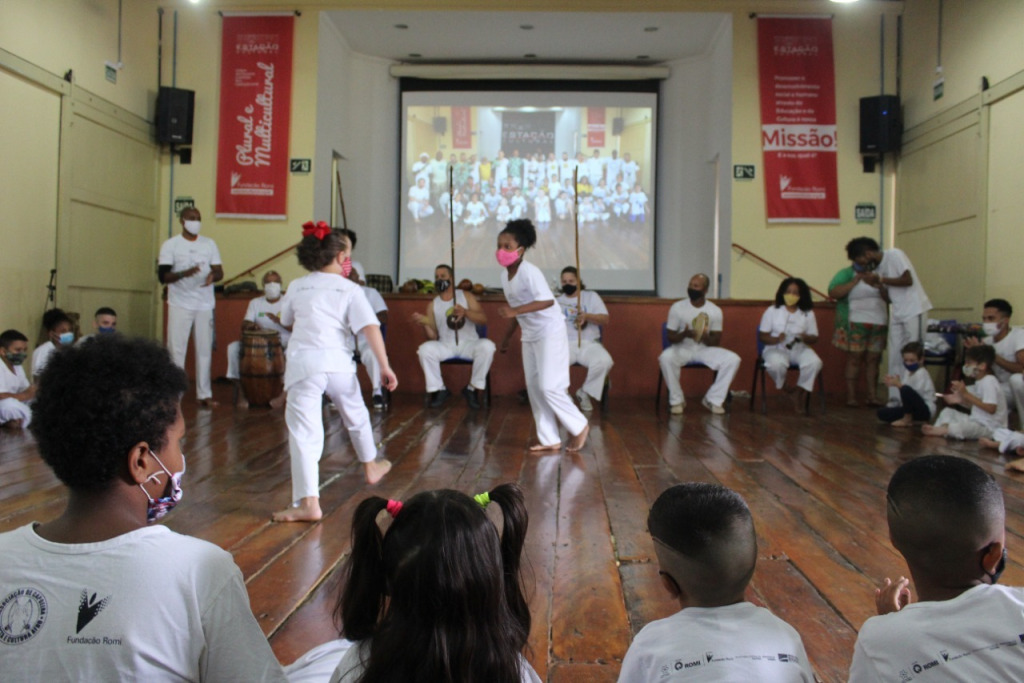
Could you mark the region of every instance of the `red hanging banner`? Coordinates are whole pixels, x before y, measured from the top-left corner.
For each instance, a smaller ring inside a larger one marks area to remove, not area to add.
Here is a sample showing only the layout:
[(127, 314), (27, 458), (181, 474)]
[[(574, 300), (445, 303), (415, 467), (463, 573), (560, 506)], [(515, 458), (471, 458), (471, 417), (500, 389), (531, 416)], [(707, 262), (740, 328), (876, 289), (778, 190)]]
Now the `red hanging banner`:
[(839, 223), (834, 69), (831, 18), (758, 18), (758, 40), (762, 137), (768, 223)]
[(587, 146), (591, 148), (603, 148), (605, 145), (606, 123), (606, 111), (604, 107), (587, 107)]
[(294, 15), (227, 16), (223, 19), (216, 207), (217, 217), (282, 220), (287, 218), (288, 149), (290, 116)]
[(466, 106), (451, 106), (453, 149), (470, 149), (472, 146), (472, 128), (470, 107)]

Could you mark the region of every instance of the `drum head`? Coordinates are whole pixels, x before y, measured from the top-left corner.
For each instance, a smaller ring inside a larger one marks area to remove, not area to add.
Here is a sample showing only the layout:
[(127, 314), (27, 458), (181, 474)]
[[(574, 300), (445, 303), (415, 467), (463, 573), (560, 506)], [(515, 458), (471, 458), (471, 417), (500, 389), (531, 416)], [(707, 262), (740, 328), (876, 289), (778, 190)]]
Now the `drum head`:
[(694, 338), (698, 343), (702, 340), (709, 324), (709, 317), (706, 313), (702, 312), (694, 318), (691, 324), (694, 334)]

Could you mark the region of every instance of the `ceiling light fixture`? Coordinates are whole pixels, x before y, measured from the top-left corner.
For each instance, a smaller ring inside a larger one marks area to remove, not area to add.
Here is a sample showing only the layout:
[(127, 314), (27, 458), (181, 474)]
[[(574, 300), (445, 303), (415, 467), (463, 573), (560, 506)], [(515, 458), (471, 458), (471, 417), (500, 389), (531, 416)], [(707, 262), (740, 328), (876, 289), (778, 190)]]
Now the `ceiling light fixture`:
[(537, 55), (533, 53), (528, 53), (524, 55), (524, 58), (529, 59), (533, 59), (537, 58)]
[(527, 24), (524, 24), (519, 26), (520, 29), (525, 30), (533, 30), (535, 26)]
[(655, 26), (649, 26), (644, 28), (644, 31), (647, 32), (651, 33), (655, 32), (659, 30), (659, 27)]
[(421, 58), (422, 56), (422, 54), (418, 53), (410, 53), (407, 55), (411, 58)]
[(859, 1), (857, 0), (831, 0), (832, 2), (840, 4), (847, 4)]
[(649, 60), (651, 56), (647, 55), (640, 55), (636, 57), (639, 60)]
[(394, 28), (401, 30), (403, 30), (408, 29), (408, 25), (404, 24), (396, 24), (395, 23)]

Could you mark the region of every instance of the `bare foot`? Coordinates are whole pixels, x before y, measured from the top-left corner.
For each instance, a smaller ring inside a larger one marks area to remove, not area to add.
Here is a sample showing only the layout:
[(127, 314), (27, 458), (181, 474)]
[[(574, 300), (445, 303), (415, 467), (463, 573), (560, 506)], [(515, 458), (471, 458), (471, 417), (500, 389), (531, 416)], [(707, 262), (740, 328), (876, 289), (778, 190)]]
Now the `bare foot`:
[(376, 460), (364, 463), (364, 471), (367, 483), (372, 485), (378, 482), (389, 472), (392, 467), (392, 463), (385, 459), (380, 460)]
[(242, 409), (249, 409), (250, 405), (246, 398), (240, 392), (235, 401), (235, 407)]
[(210, 408), (219, 405), (218, 403), (211, 398), (201, 399), (198, 402), (200, 406), (206, 408)]
[(929, 436), (945, 436), (948, 430), (944, 427), (938, 427), (931, 425), (926, 424), (922, 426), (922, 434)]
[(1020, 458), (1009, 462), (1005, 465), (1005, 469), (1020, 472), (1024, 472), (1024, 458)]
[(319, 503), (318, 497), (306, 497), (301, 499), (298, 505), (273, 514), (272, 521), (281, 523), (290, 522), (315, 522), (322, 519), (322, 512)]
[(282, 392), (280, 395), (270, 400), (269, 404), (272, 409), (279, 409), (283, 407), (285, 403), (287, 395), (287, 392)]
[(880, 407), (886, 405), (880, 401), (876, 398), (868, 398), (866, 401), (866, 405), (874, 407)]
[(994, 449), (999, 449), (999, 442), (991, 439), (985, 438), (979, 439), (979, 444), (984, 447)]
[(795, 411), (799, 414), (803, 415), (807, 415), (806, 402), (807, 391), (799, 387), (794, 387), (790, 392)]
[(893, 427), (903, 428), (912, 427), (913, 423), (913, 418), (909, 415), (907, 415), (902, 418), (889, 424)]
[(528, 451), (532, 454), (540, 455), (542, 454), (556, 452), (561, 450), (561, 443), (557, 444), (549, 445), (537, 444), (529, 447)]
[(589, 425), (586, 425), (581, 433), (573, 437), (572, 438), (566, 448), (567, 452), (579, 452), (585, 443), (590, 430)]

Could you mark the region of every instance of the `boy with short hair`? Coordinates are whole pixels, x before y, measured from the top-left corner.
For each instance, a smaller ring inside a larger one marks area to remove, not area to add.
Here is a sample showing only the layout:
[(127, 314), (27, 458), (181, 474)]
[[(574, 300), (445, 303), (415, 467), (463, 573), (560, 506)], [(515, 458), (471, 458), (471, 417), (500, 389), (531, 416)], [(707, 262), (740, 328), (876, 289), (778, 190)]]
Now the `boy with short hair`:
[(38, 346), (34, 351), (32, 357), (32, 372), (34, 377), (39, 377), (46, 365), (50, 355), (55, 349), (71, 346), (75, 342), (74, 324), (70, 317), (62, 310), (57, 307), (43, 313), (42, 324), (48, 335), (48, 341)]
[(117, 315), (115, 310), (109, 307), (101, 307), (95, 312), (93, 324), (94, 333), (80, 337), (75, 344), (81, 344), (99, 334), (113, 334), (117, 332)]
[(1019, 643), (1019, 634), (1024, 633), (1024, 589), (995, 585), (1005, 565), (1005, 512), (1001, 489), (992, 477), (971, 461), (954, 456), (926, 456), (901, 464), (889, 482), (887, 512), (890, 540), (906, 561), (918, 595), (918, 602), (912, 603), (907, 577), (891, 582), (888, 578), (876, 593), (876, 606), (880, 616), (868, 619), (859, 632), (849, 676), (850, 683), (905, 680), (982, 681), (1024, 681), (1024, 650)]
[(650, 510), (648, 526), (654, 542), (663, 584), (683, 609), (673, 616), (647, 624), (638, 634), (626, 654), (619, 678), (620, 683), (689, 679), (688, 673), (699, 667), (701, 681), (813, 682), (814, 678), (800, 635), (789, 625), (765, 609), (745, 601), (744, 594), (755, 569), (757, 547), (752, 515), (742, 497), (722, 485), (692, 482), (673, 486), (661, 494)]
[(877, 411), (878, 419), (895, 427), (909, 427), (916, 421), (929, 422), (936, 412), (934, 383), (923, 363), (924, 349), (920, 342), (910, 342), (902, 347), (903, 367), (899, 376), (891, 375), (885, 377), (884, 381), (887, 386), (896, 388), (900, 391), (901, 405), (881, 408)]
[[(1008, 413), (1006, 400), (1000, 384), (992, 373), (995, 357), (994, 348), (986, 345), (966, 348), (963, 375), (976, 381), (969, 388), (961, 381), (951, 382), (951, 393), (943, 397), (950, 406), (944, 409), (939, 415), (934, 426), (925, 424), (921, 429), (925, 435), (946, 437), (961, 440), (991, 439), (996, 429), (1008, 427)], [(970, 407), (970, 414), (959, 412), (954, 406)]]
[(31, 420), (31, 409), (28, 404), (34, 396), (36, 387), (27, 380), (22, 365), (27, 355), (28, 343), (27, 337), (19, 331), (11, 329), (0, 333), (0, 426), (15, 429), (27, 428)]

